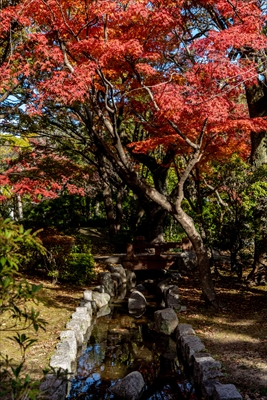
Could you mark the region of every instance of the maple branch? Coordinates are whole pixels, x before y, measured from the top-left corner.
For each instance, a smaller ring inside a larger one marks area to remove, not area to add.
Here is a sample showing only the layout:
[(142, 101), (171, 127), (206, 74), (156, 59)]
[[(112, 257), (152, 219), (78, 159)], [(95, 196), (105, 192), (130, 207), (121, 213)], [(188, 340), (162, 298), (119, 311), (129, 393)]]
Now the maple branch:
[(11, 85), (11, 87), (6, 91), (5, 92), (0, 98), (0, 103), (6, 100), (15, 88), (19, 86), (20, 82), (19, 83)]
[(201, 146), (206, 128), (208, 119), (206, 118), (203, 125), (199, 138), (198, 143), (194, 148), (195, 150), (188, 163), (182, 175), (178, 184), (178, 191), (176, 203), (175, 203), (177, 211), (182, 209), (181, 207), (182, 201), (184, 197), (184, 186), (185, 182), (189, 176), (194, 167), (200, 160), (202, 156)]
[(67, 21), (66, 20), (64, 12), (62, 9), (62, 7), (59, 1), (57, 0), (56, 0), (56, 4), (57, 4), (60, 10), (61, 14), (62, 17), (65, 25), (69, 31), (77, 40), (77, 41), (79, 40), (77, 36), (70, 26), (69, 25)]
[(154, 106), (157, 111), (161, 110), (160, 109), (157, 104), (152, 93), (152, 92), (149, 87), (143, 84), (142, 83), (142, 87), (147, 91)]
[[(102, 80), (106, 90), (105, 91), (105, 99), (104, 97), (105, 103), (106, 110), (112, 113), (116, 113), (114, 112), (117, 111), (116, 103), (115, 105), (113, 94), (113, 86), (110, 81), (106, 78), (100, 68), (97, 68), (96, 72), (97, 72), (99, 76)], [(109, 104), (108, 103), (108, 95), (109, 89), (110, 87), (112, 102), (114, 109), (110, 108)]]
[[(204, 177), (204, 182), (208, 188), (212, 190), (215, 193), (218, 200), (219, 204), (223, 205), (225, 207), (229, 208), (228, 204), (222, 200), (222, 199), (217, 189), (216, 189), (212, 186), (206, 182), (205, 178)], [(232, 214), (232, 210), (229, 209), (229, 212), (230, 210)]]
[(66, 66), (70, 71), (72, 73), (74, 73), (74, 69), (69, 60), (67, 54), (67, 50), (65, 44), (62, 40), (59, 39), (60, 47), (62, 51), (64, 58), (64, 62)]
[(122, 180), (126, 181), (128, 185), (134, 192), (141, 191), (148, 197), (153, 201), (154, 201), (161, 206), (166, 210), (171, 213), (174, 211), (171, 203), (167, 200), (165, 196), (160, 193), (154, 188), (150, 186), (145, 182), (140, 179), (137, 174), (134, 170), (129, 163), (127, 169), (115, 153), (113, 152), (111, 147), (102, 139), (98, 133), (94, 129), (94, 134), (102, 150), (114, 167), (116, 171)]
[(200, 148), (201, 148), (203, 140), (204, 135), (206, 130), (208, 119), (209, 118), (205, 118), (203, 126), (200, 134), (199, 139), (197, 139), (197, 143), (199, 147)]
[(49, 4), (44, 0), (41, 0), (41, 1), (48, 9), (51, 13), (51, 15), (52, 13), (54, 24), (57, 20), (56, 16), (53, 10)]
[(88, 27), (95, 25), (99, 20), (99, 19), (100, 18), (96, 17), (91, 20), (87, 22), (83, 25), (81, 27), (78, 31), (75, 37), (76, 37), (77, 39), (80, 34), (85, 28), (88, 29)]
[(226, 0), (227, 2), (232, 8), (235, 13), (235, 14), (239, 20), (239, 21), (243, 23), (244, 22), (240, 16), (236, 6), (229, 0)]
[(190, 140), (187, 136), (182, 133), (176, 124), (172, 121), (168, 119), (168, 122), (172, 127), (175, 131), (177, 133), (181, 136), (184, 141), (191, 147), (196, 150), (198, 149), (198, 144), (195, 143)]
[(107, 14), (105, 14), (104, 17), (104, 41), (107, 42), (108, 38), (107, 24), (108, 18)]
[(181, 37), (177, 31), (177, 29), (175, 29), (175, 34), (178, 39), (182, 42), (187, 54), (187, 55), (192, 62), (194, 63), (194, 56), (193, 52), (191, 52), (186, 42), (183, 37)]
[[(116, 150), (120, 160), (122, 164), (125, 168), (129, 168), (130, 164), (128, 160), (123, 147), (119, 136), (117, 131), (116, 122), (116, 115), (114, 111), (112, 109), (113, 113), (112, 114), (114, 119), (112, 124), (111, 122), (103, 112), (97, 100), (97, 99), (95, 92), (92, 96), (92, 100), (96, 110), (98, 117), (102, 120), (105, 127), (107, 129), (111, 136), (114, 140), (114, 146)], [(92, 129), (92, 131), (96, 137), (98, 137), (95, 131), (95, 130)]]

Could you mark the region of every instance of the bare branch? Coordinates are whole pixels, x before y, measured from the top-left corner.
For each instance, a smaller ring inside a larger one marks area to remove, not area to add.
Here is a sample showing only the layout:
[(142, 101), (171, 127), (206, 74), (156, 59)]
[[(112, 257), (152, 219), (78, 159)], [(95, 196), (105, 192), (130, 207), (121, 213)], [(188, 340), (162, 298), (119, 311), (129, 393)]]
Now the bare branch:
[(64, 58), (64, 62), (66, 66), (72, 74), (73, 72), (74, 74), (74, 69), (70, 62), (68, 58), (67, 51), (66, 47), (64, 42), (60, 40), (60, 46), (63, 53)]
[(182, 201), (184, 198), (184, 186), (185, 182), (189, 176), (194, 167), (200, 160), (202, 156), (203, 152), (201, 149), (203, 138), (206, 128), (207, 124), (207, 119), (205, 119), (200, 135), (198, 142), (200, 143), (196, 144), (195, 143), (194, 151), (191, 156), (187, 165), (182, 175), (178, 184), (178, 191), (176, 203), (176, 211), (181, 210), (181, 205)]
[(207, 183), (205, 179), (204, 178), (204, 182), (209, 189), (210, 189), (215, 193), (218, 200), (219, 204), (223, 205), (225, 207), (229, 207), (227, 203), (223, 201), (217, 189), (216, 189), (212, 186)]
[(168, 121), (169, 123), (178, 135), (191, 147), (196, 150), (197, 150), (199, 146), (195, 143), (190, 140), (187, 136), (182, 133), (178, 127), (173, 121), (169, 120)]

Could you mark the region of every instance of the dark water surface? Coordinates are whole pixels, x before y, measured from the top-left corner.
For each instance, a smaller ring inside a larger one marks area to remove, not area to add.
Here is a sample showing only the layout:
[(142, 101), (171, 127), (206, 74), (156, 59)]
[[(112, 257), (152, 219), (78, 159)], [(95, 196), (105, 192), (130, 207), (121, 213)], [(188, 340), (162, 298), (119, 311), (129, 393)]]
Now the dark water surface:
[(78, 360), (77, 373), (73, 380), (68, 400), (80, 399), (78, 400), (115, 399), (115, 396), (108, 392), (108, 388), (132, 371), (139, 371), (143, 376), (146, 387), (141, 399), (151, 400), (192, 399), (196, 398), (191, 384), (182, 373), (182, 368), (178, 361), (175, 342), (170, 337), (158, 334), (148, 327), (153, 319), (153, 314), (156, 309), (154, 303), (150, 302), (143, 316), (139, 318), (129, 315), (127, 303), (123, 302), (112, 304), (110, 314), (96, 319), (88, 344), (87, 348)]

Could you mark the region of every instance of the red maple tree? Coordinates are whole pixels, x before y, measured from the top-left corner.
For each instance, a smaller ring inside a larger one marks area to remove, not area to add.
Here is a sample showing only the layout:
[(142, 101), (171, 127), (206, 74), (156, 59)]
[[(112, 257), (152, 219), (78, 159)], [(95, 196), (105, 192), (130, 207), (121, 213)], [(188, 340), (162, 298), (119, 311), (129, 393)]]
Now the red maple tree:
[[(208, 256), (201, 237), (192, 220), (183, 210), (182, 205), (184, 184), (196, 163), (203, 168), (214, 158), (223, 160), (234, 152), (246, 157), (250, 150), (249, 136), (251, 131), (260, 132), (267, 129), (266, 119), (260, 117), (250, 118), (246, 101), (246, 88), (257, 85), (259, 74), (265, 74), (265, 62), (266, 38), (265, 34), (266, 12), (261, 2), (237, 0), (233, 3), (228, 0), (200, 0), (184, 1), (160, 0), (146, 2), (142, 0), (128, 1), (99, 1), (33, 0), (20, 2), (15, 6), (7, 7), (2, 14), (2, 31), (7, 32), (14, 20), (25, 27), (25, 36), (10, 55), (9, 64), (1, 72), (2, 79), (1, 88), (7, 90), (8, 83), (22, 76), (27, 96), (26, 112), (36, 119), (46, 118), (46, 123), (59, 126), (62, 118), (71, 115), (73, 129), (68, 138), (77, 143), (85, 143), (86, 152), (91, 152), (88, 143), (94, 143), (121, 177), (135, 193), (141, 193), (171, 214), (182, 226), (192, 242), (197, 254), (202, 287), (205, 298), (211, 303), (216, 304), (216, 299), (211, 280)], [(176, 155), (183, 155), (183, 162), (175, 167), (180, 169), (175, 200), (140, 178), (134, 164), (132, 151), (151, 154), (159, 146), (164, 152), (174, 148)], [(135, 135), (135, 127), (141, 128), (143, 135)]]

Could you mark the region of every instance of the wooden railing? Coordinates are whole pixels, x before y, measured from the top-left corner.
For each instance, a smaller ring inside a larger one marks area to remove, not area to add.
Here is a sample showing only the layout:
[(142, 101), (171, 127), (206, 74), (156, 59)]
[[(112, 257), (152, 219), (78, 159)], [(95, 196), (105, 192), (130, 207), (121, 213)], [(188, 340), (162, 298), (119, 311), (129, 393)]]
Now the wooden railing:
[(148, 249), (155, 249), (155, 256), (159, 256), (166, 251), (170, 250), (171, 249), (180, 249), (183, 251), (192, 249), (192, 245), (188, 238), (183, 238), (183, 240), (179, 242), (170, 242), (150, 243), (146, 242), (143, 237), (137, 237), (135, 242), (132, 244), (128, 244), (127, 246), (126, 253), (126, 257), (129, 258), (134, 257), (136, 253), (143, 253)]

